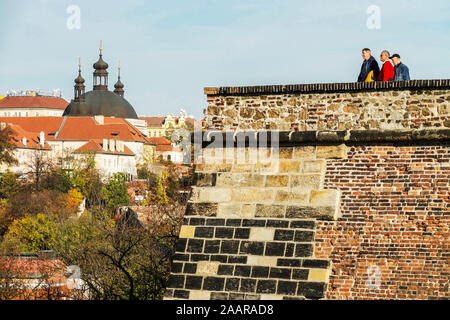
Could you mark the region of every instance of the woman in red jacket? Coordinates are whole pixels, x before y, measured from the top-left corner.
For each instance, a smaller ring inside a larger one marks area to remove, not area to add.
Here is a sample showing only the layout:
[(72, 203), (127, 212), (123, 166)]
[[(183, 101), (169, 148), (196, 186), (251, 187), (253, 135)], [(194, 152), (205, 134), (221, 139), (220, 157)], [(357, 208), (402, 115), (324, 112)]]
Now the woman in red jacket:
[(379, 74), (378, 81), (387, 81), (394, 80), (395, 71), (394, 68), (393, 64), (389, 61), (390, 55), (391, 54), (387, 51), (385, 50), (381, 52), (380, 59), (383, 64), (382, 68)]

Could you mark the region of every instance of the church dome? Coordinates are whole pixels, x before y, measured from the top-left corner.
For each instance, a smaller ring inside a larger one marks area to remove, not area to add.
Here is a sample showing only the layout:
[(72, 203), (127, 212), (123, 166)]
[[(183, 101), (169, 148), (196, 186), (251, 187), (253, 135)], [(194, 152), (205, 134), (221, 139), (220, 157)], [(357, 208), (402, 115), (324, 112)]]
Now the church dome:
[(119, 74), (117, 83), (116, 83), (114, 92), (108, 91), (108, 71), (107, 73), (108, 64), (102, 58), (102, 46), (100, 43), (100, 49), (99, 60), (93, 66), (95, 70), (93, 74), (93, 91), (87, 92), (84, 91), (84, 80), (81, 76), (80, 62), (79, 65), (79, 75), (75, 80), (75, 99), (68, 105), (62, 116), (91, 116), (102, 115), (106, 117), (112, 117), (138, 119), (136, 112), (129, 102), (124, 97), (124, 86), (120, 79), (120, 61), (119, 64)]
[(84, 102), (80, 103), (72, 101), (64, 111), (63, 116), (89, 116), (102, 115), (106, 117), (126, 118), (137, 119), (137, 115), (133, 107), (127, 100), (115, 93), (105, 90), (95, 90), (83, 94)]

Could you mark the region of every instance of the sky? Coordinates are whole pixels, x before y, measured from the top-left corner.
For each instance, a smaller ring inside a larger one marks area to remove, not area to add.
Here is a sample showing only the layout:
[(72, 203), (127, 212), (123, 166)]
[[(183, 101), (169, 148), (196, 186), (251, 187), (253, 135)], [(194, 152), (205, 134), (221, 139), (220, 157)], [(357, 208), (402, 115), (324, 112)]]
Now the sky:
[[(78, 58), (81, 58), (83, 76), (86, 80), (86, 92), (92, 89), (92, 65), (98, 60), (99, 42), (103, 41), (103, 58), (109, 65), (109, 89), (114, 90), (113, 86), (117, 79), (117, 68), (119, 59), (121, 64), (121, 79), (125, 86), (125, 96), (140, 116), (178, 115), (181, 108), (200, 119), (207, 104), (203, 87), (342, 82), (356, 81), (362, 62), (361, 49), (369, 46), (378, 61), (381, 50), (400, 54), (413, 79), (446, 79), (450, 77), (450, 1), (446, 0), (369, 0), (327, 0), (323, 1), (281, 0), (156, 0), (94, 0), (0, 0), (0, 96), (10, 90), (60, 89), (64, 98), (69, 101), (73, 98), (73, 81), (77, 75)], [(79, 19), (74, 19), (74, 11), (68, 11), (73, 4), (79, 8)], [(78, 29), (74, 23), (80, 21)]]

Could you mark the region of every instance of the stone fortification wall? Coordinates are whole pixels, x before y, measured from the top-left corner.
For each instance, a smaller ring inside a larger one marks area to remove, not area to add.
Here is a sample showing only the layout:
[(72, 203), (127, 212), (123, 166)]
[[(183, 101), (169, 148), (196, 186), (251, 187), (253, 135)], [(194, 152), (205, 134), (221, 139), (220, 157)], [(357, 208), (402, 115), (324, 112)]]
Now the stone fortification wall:
[[(223, 88), (207, 88), (209, 107), (206, 126), (222, 132), (223, 145), (203, 143), (202, 162), (196, 165), (196, 184), (193, 188), (181, 231), (166, 292), (166, 299), (449, 299), (450, 177), (449, 80), (383, 84), (353, 84), (345, 91), (338, 83), (335, 90), (321, 85)], [(226, 131), (250, 129), (283, 130), (270, 132), (269, 144), (260, 143), (265, 135), (261, 132), (254, 134), (259, 144), (252, 146), (237, 146)]]

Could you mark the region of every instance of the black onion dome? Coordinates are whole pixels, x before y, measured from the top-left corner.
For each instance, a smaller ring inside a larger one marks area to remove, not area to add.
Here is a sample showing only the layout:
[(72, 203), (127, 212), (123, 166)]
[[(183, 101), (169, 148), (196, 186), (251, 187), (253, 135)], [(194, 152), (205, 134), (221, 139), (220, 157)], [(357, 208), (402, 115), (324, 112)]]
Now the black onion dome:
[(85, 80), (81, 75), (81, 72), (79, 72), (78, 76), (75, 80), (75, 83), (78, 84), (82, 84), (86, 81)]
[(108, 68), (108, 64), (102, 59), (102, 54), (100, 54), (99, 59), (95, 64), (94, 62), (93, 68), (96, 70), (106, 70)]
[(118, 80), (114, 86), (116, 89), (120, 89), (124, 88), (124, 84), (120, 81), (120, 78), (118, 78)]
[(84, 103), (71, 102), (64, 111), (63, 116), (89, 116), (102, 115), (106, 117), (126, 118), (137, 119), (137, 115), (131, 104), (121, 96), (110, 91), (105, 90), (95, 91), (86, 92), (83, 96), (85, 101)]

